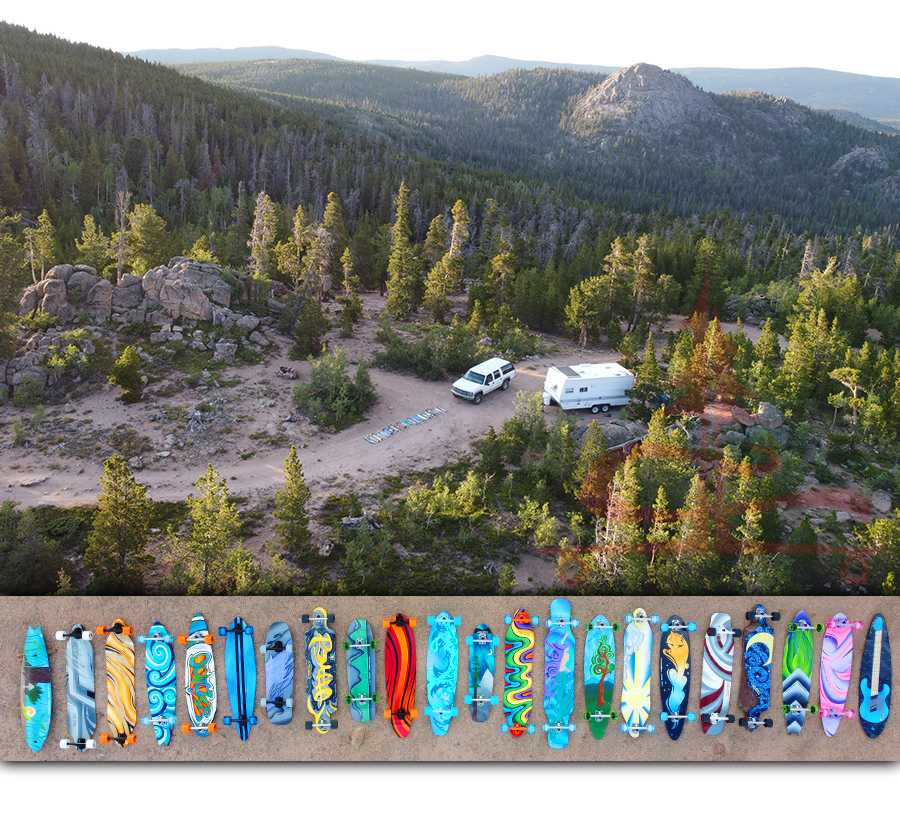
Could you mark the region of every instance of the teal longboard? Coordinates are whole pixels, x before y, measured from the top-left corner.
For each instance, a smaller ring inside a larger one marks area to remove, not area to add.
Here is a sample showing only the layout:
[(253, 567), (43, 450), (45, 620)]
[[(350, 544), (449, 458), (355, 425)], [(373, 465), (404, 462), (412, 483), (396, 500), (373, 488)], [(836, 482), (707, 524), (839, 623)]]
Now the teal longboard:
[(283, 622), (276, 622), (269, 627), (265, 643), (260, 645), (260, 651), (264, 658), (266, 696), (260, 700), (260, 705), (265, 708), (269, 721), (276, 725), (284, 725), (291, 722), (293, 710), (294, 664), (293, 643), (291, 633), (287, 624)]
[(177, 721), (175, 713), (176, 701), (176, 671), (174, 653), (172, 645), (174, 639), (158, 621), (150, 629), (148, 635), (137, 636), (138, 643), (146, 645), (145, 656), (146, 677), (150, 715), (141, 718), (142, 725), (153, 725), (158, 744), (168, 746), (171, 740), (173, 728)]
[(347, 640), (343, 642), (343, 648), (346, 653), (347, 673), (349, 694), (345, 695), (345, 703), (350, 706), (351, 715), (354, 721), (365, 723), (372, 721), (376, 712), (377, 695), (375, 691), (376, 670), (375, 661), (376, 643), (371, 626), (366, 619), (354, 619), (349, 623)]
[(52, 689), (48, 655), (41, 627), (28, 627), (24, 645), (21, 685), (21, 707), (24, 725), (26, 742), (32, 751), (37, 752), (43, 745), (49, 732), (52, 708)]
[(91, 641), (94, 634), (80, 625), (75, 625), (70, 632), (56, 631), (56, 641), (66, 641), (67, 723), (71, 738), (60, 740), (60, 748), (65, 749), (75, 747), (78, 752), (96, 748), (96, 741), (92, 738), (96, 728), (96, 715), (94, 653)]
[(584, 673), (586, 710), (584, 718), (589, 724), (591, 732), (595, 739), (600, 739), (604, 736), (609, 720), (616, 720), (619, 713), (611, 710), (615, 685), (616, 659), (616, 649), (614, 633), (619, 627), (618, 623), (611, 624), (604, 615), (596, 615), (587, 626), (584, 656)]
[(560, 749), (568, 746), (569, 732), (575, 732), (576, 724), (568, 722), (574, 712), (575, 682), (574, 678), (575, 658), (575, 640), (572, 629), (579, 626), (578, 619), (571, 619), (571, 603), (565, 599), (556, 599), (551, 602), (550, 615), (546, 620), (548, 631), (545, 640), (544, 712), (549, 721), (541, 726), (547, 734), (550, 747)]
[(648, 722), (651, 705), (651, 664), (653, 641), (653, 632), (650, 625), (659, 623), (658, 615), (647, 616), (643, 608), (637, 608), (633, 614), (625, 614), (626, 629), (624, 634), (623, 681), (621, 707), (623, 721), (620, 725), (621, 733), (627, 733), (636, 738), (643, 732), (654, 733), (655, 725)]
[(499, 644), (499, 638), (493, 635), (488, 624), (479, 624), (471, 636), (467, 636), (466, 643), (469, 647), (469, 690), (464, 699), (465, 704), (469, 705), (472, 719), (477, 722), (484, 722), (488, 719), (492, 706), (498, 704), (498, 697), (493, 694), (495, 666), (495, 649)]
[(427, 705), (424, 712), (431, 720), (433, 733), (438, 736), (446, 734), (452, 717), (458, 716), (458, 709), (454, 706), (458, 672), (459, 648), (456, 627), (461, 624), (461, 618), (451, 616), (443, 610), (438, 616), (428, 616), (428, 623), (431, 628), (428, 643), (426, 661)]
[(241, 617), (236, 617), (230, 627), (219, 627), (219, 636), (226, 636), (225, 653), (226, 682), (232, 715), (223, 717), (223, 725), (236, 725), (240, 739), (245, 742), (249, 736), (251, 727), (259, 722), (253, 714), (256, 697), (256, 661), (252, 637), (253, 627), (248, 625)]

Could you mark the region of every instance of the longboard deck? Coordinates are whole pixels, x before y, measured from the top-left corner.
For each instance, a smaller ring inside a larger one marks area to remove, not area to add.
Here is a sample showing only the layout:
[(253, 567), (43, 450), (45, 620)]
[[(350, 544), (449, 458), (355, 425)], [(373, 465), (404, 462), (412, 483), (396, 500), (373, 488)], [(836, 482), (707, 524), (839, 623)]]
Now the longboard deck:
[(571, 620), (571, 603), (565, 599), (554, 599), (551, 603), (549, 617), (546, 622), (548, 630), (545, 640), (544, 654), (545, 658), (544, 711), (549, 721), (544, 727), (547, 732), (549, 746), (558, 749), (566, 747), (569, 741), (569, 733), (576, 725), (568, 722), (574, 712), (575, 680), (574, 676), (575, 662), (575, 638), (571, 628), (578, 623)]
[[(823, 640), (820, 667), (820, 713), (825, 734), (830, 737), (836, 734), (844, 713), (850, 684), (853, 656), (853, 630), (845, 614), (839, 612), (828, 622)], [(829, 717), (827, 711), (836, 712)]]
[(621, 730), (636, 738), (640, 736), (643, 730), (653, 730), (653, 725), (648, 723), (651, 707), (651, 670), (653, 639), (653, 632), (650, 625), (650, 619), (642, 608), (637, 608), (626, 626), (623, 645), (624, 661), (621, 707), (622, 717)]
[(232, 715), (223, 719), (223, 725), (236, 725), (240, 740), (247, 741), (253, 725), (257, 724), (257, 719), (253, 713), (255, 704), (257, 679), (256, 670), (256, 660), (252, 637), (253, 627), (249, 626), (241, 617), (236, 617), (230, 626), (219, 630), (219, 634), (226, 636), (225, 653), (226, 682)]
[(879, 614), (874, 616), (869, 628), (861, 661), (859, 707), (860, 724), (865, 734), (871, 738), (877, 738), (884, 730), (890, 711), (892, 673), (890, 645), (886, 623), (883, 616)]
[(48, 655), (41, 627), (28, 627), (24, 645), (21, 682), (21, 707), (26, 743), (33, 752), (39, 751), (44, 744), (49, 732), (52, 709), (52, 689)]
[(89, 635), (82, 625), (76, 625), (67, 636), (66, 652), (67, 724), (71, 739), (71, 746), (81, 753), (86, 749), (96, 729), (96, 710), (95, 687), (94, 652), (91, 640), (84, 635)]
[(400, 613), (392, 620), (383, 620), (383, 627), (387, 629), (387, 636), (385, 650), (385, 669), (387, 704), (384, 714), (386, 719), (390, 719), (393, 730), (398, 737), (404, 738), (409, 735), (413, 719), (417, 717), (415, 706), (416, 662), (416, 650), (413, 630), (417, 622)]
[(426, 691), (428, 703), (425, 714), (430, 717), (433, 732), (437, 737), (447, 734), (452, 717), (459, 713), (454, 704), (458, 677), (459, 648), (457, 630), (459, 619), (449, 615), (445, 610), (438, 615), (429, 619), (430, 629), (426, 658)]
[[(131, 630), (120, 619), (116, 619), (113, 626), (124, 629), (118, 634), (112, 626), (105, 633), (107, 637), (105, 647), (107, 686), (107, 702), (106, 715), (112, 732), (109, 737), (123, 747), (135, 741), (134, 731), (137, 716), (135, 702), (135, 656), (133, 639), (126, 633)], [(102, 735), (101, 741), (105, 740), (108, 735)]]
[(328, 626), (329, 616), (324, 608), (316, 607), (312, 617), (304, 615), (303, 622), (310, 622), (314, 623), (305, 633), (307, 711), (313, 719), (307, 722), (307, 726), (320, 734), (327, 734), (336, 724), (331, 717), (337, 710), (335, 631)]
[(615, 688), (616, 650), (614, 630), (609, 620), (603, 615), (596, 615), (588, 626), (584, 655), (584, 668), (586, 711), (590, 729), (595, 739), (601, 739), (604, 735), (612, 713), (617, 716), (617, 712), (611, 712), (613, 696)]
[[(765, 622), (760, 622), (758, 626), (748, 633), (745, 641), (744, 656), (742, 667), (742, 681), (738, 696), (738, 703), (741, 709), (747, 713), (750, 720), (759, 720), (761, 715), (769, 708), (771, 695), (771, 671), (774, 646), (774, 630)], [(748, 723), (746, 727), (751, 731), (757, 730), (758, 724)], [(756, 609), (762, 615), (766, 614), (765, 606), (757, 605)]]
[(801, 610), (794, 618), (792, 622), (797, 628), (787, 631), (783, 661), (782, 704), (792, 708), (785, 712), (787, 730), (788, 734), (799, 735), (805, 722), (809, 700), (814, 653), (813, 633), (810, 620), (806, 612)]
[(375, 659), (376, 646), (372, 627), (366, 619), (354, 619), (349, 624), (347, 638), (343, 645), (346, 652), (346, 658), (348, 685), (348, 694), (346, 700), (350, 707), (351, 716), (354, 721), (364, 723), (372, 721), (375, 715), (377, 699), (375, 691), (376, 670)]
[(484, 722), (488, 719), (493, 705), (497, 703), (497, 698), (493, 696), (495, 669), (495, 647), (499, 642), (487, 624), (479, 624), (474, 630), (472, 636), (466, 639), (469, 645), (468, 702), (472, 719), (476, 722)]
[(537, 620), (528, 615), (525, 609), (521, 607), (513, 617), (507, 616), (508, 627), (505, 642), (505, 671), (503, 705), (505, 721), (501, 729), (507, 731), (514, 737), (520, 737), (524, 732), (534, 733), (534, 726), (528, 723), (533, 707), (533, 656), (535, 641), (534, 626)]
[(198, 613), (192, 617), (188, 635), (179, 641), (188, 644), (185, 660), (185, 698), (190, 723), (188, 729), (202, 737), (208, 736), (210, 732), (215, 730), (214, 720), (217, 707), (217, 695), (216, 674), (211, 635), (204, 617)]
[(681, 735), (688, 712), (691, 669), (689, 632), (681, 616), (673, 615), (667, 621), (668, 630), (660, 635), (660, 684), (661, 708), (667, 716), (665, 723), (667, 733), (672, 740), (677, 740)]
[[(735, 642), (731, 617), (722, 611), (712, 614), (704, 645), (704, 658), (701, 682), (701, 724), (704, 734), (715, 736), (722, 732), (729, 709), (732, 682)], [(715, 630), (715, 634), (709, 634), (709, 630)]]
[(156, 621), (149, 631), (149, 637), (146, 641), (145, 659), (146, 677), (150, 715), (158, 745), (168, 746), (171, 741), (173, 727), (175, 723), (176, 693), (176, 667), (174, 653), (171, 642), (166, 642), (165, 638), (172, 639), (163, 625)]
[(264, 665), (266, 696), (264, 704), (269, 721), (276, 725), (284, 725), (292, 722), (294, 677), (294, 660), (292, 636), (288, 625), (282, 621), (271, 624), (267, 632), (265, 644), (260, 647), (264, 657)]

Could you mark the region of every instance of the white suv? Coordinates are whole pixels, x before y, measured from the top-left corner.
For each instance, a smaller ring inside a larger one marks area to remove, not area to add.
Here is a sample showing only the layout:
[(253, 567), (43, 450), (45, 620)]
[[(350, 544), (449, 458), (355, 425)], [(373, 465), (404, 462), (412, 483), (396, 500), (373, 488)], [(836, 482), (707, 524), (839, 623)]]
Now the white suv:
[(507, 390), (510, 380), (514, 378), (516, 373), (513, 364), (500, 358), (493, 358), (469, 369), (464, 376), (454, 383), (451, 390), (454, 395), (464, 399), (470, 400), (476, 405), (480, 403), (484, 395), (498, 389)]

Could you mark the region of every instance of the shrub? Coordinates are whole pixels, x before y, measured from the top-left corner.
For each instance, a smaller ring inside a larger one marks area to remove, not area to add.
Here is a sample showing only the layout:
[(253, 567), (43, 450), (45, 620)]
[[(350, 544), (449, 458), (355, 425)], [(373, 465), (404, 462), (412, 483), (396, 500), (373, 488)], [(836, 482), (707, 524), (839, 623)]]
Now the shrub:
[(110, 383), (123, 389), (122, 400), (125, 404), (131, 404), (140, 401), (142, 396), (143, 376), (141, 372), (141, 361), (134, 346), (128, 346), (112, 367), (112, 372), (109, 376)]
[(362, 420), (364, 411), (374, 404), (377, 398), (365, 360), (360, 359), (355, 378), (351, 378), (347, 372), (349, 362), (345, 351), (341, 349), (330, 356), (326, 355), (316, 362), (311, 359), (310, 382), (296, 387), (294, 394), (294, 399), (299, 408), (305, 412), (314, 423), (340, 430)]

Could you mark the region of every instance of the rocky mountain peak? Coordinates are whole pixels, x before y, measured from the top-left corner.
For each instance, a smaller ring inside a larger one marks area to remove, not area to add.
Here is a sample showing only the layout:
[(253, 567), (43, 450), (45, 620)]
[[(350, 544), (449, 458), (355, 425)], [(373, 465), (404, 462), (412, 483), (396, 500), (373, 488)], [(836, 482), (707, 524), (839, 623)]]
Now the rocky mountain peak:
[(714, 116), (717, 110), (713, 99), (681, 75), (664, 70), (655, 65), (639, 63), (610, 74), (604, 81), (587, 92), (577, 103), (570, 121), (571, 128), (581, 135), (590, 135), (600, 130), (627, 131), (658, 138), (668, 130), (695, 119)]

